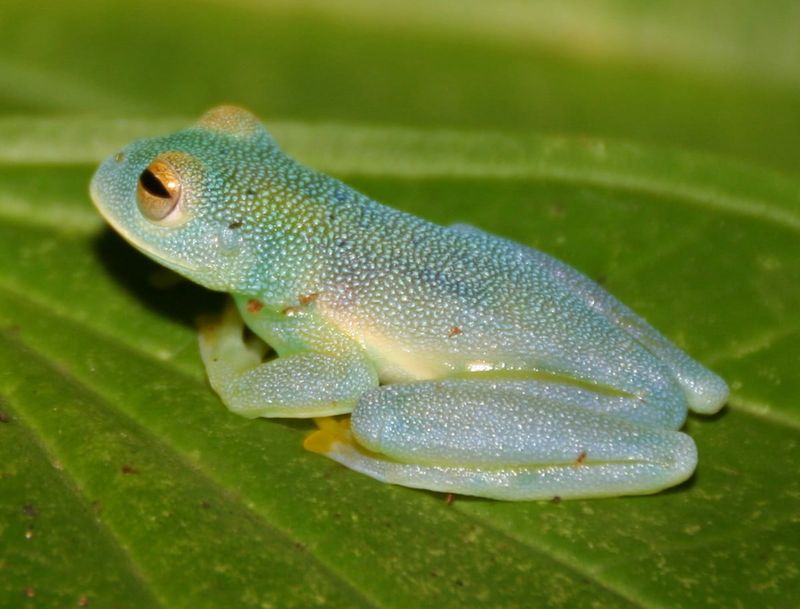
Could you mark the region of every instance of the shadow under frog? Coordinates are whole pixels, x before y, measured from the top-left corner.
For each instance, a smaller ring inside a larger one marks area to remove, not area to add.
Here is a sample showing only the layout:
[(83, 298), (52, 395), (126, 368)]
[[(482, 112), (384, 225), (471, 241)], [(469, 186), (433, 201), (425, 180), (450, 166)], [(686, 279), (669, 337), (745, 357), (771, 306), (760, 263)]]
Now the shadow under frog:
[(155, 263), (132, 247), (111, 229), (106, 227), (94, 240), (93, 249), (104, 268), (122, 288), (132, 294), (153, 311), (192, 329), (196, 329), (198, 316), (217, 312), (223, 308), (226, 295), (206, 289)]

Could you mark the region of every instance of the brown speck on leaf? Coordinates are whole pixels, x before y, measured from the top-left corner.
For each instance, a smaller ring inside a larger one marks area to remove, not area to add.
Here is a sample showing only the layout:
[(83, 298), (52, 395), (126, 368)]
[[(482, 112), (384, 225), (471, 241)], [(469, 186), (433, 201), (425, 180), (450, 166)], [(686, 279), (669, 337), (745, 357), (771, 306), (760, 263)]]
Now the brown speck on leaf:
[(35, 591), (33, 587), (27, 587), (24, 591), (25, 596), (29, 598), (33, 598), (35, 595)]
[(0, 412), (0, 423), (6, 423), (10, 422), (11, 418), (9, 415), (3, 412)]
[(454, 501), (456, 496), (452, 493), (448, 493), (446, 496), (445, 501), (446, 505), (451, 505)]
[(124, 153), (120, 152), (117, 152), (114, 157), (114, 159), (116, 162), (120, 162), (124, 160)]
[(448, 338), (451, 338), (458, 335), (462, 334), (462, 331), (460, 327), (456, 326), (452, 326), (449, 331)]
[(556, 495), (551, 499), (551, 503), (557, 504), (561, 502), (561, 497)]
[(38, 511), (33, 504), (28, 503), (22, 506), (22, 513), (29, 517), (34, 518), (38, 515)]
[(576, 460), (576, 464), (581, 465), (585, 463), (587, 456), (587, 452), (585, 451), (581, 451)]
[(202, 509), (209, 509), (210, 507), (210, 503), (206, 500), (202, 500), (200, 503), (200, 505)]
[(307, 295), (300, 295), (299, 300), (300, 304), (304, 306), (309, 304), (313, 302), (319, 298), (320, 294), (319, 292), (314, 292)]
[(228, 226), (228, 228), (234, 230), (239, 228), (243, 225), (242, 221), (233, 221), (235, 222), (231, 222)]
[(287, 306), (281, 310), (281, 314), (291, 318), (301, 312), (300, 307), (292, 306)]
[(88, 607), (89, 605), (89, 600), (87, 596), (83, 595), (79, 598), (78, 602), (78, 606), (81, 607)]
[(246, 308), (248, 312), (254, 314), (260, 312), (263, 308), (263, 304), (260, 300), (254, 299), (250, 299), (247, 303)]
[(137, 474), (139, 473), (137, 469), (131, 465), (129, 464), (123, 464), (121, 468), (121, 472), (124, 474), (128, 475), (133, 474)]

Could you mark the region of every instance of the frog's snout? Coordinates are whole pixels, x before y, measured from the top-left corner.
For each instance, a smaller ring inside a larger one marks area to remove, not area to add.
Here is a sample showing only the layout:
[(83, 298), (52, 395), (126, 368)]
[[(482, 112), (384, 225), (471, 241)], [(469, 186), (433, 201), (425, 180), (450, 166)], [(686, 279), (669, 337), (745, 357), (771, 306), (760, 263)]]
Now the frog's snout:
[(89, 183), (89, 195), (95, 207), (100, 211), (103, 216), (105, 217), (104, 202), (101, 184), (102, 184), (102, 176), (105, 166), (108, 161), (104, 161), (95, 171)]
[(107, 223), (129, 241), (135, 242), (129, 228), (130, 223), (128, 219), (130, 206), (124, 196), (119, 196), (124, 192), (120, 180), (121, 174), (125, 171), (124, 164), (120, 163), (122, 152), (117, 154), (103, 161), (96, 170), (89, 182), (89, 195), (95, 207)]
[(89, 195), (94, 205), (105, 219), (111, 223), (111, 215), (114, 204), (114, 192), (119, 190), (120, 177), (126, 171), (124, 162), (126, 155), (122, 150), (102, 161), (95, 171), (89, 183)]

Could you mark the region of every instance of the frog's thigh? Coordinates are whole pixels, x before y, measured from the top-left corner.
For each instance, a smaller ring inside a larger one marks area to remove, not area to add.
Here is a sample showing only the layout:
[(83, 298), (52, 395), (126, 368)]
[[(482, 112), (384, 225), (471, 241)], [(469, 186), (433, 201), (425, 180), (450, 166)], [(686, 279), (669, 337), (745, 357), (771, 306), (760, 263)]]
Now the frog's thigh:
[(350, 412), (361, 394), (377, 386), (377, 373), (359, 350), (335, 354), (304, 352), (263, 362), (261, 352), (243, 341), (243, 324), (236, 310), (230, 307), (219, 323), (201, 326), (200, 341), (201, 356), (205, 364), (210, 383), (230, 410), (247, 417), (305, 417), (324, 416)]
[[(512, 241), (503, 239), (507, 246), (519, 250), (539, 264), (550, 268), (563, 284), (568, 287), (593, 309), (613, 322), (664, 363), (681, 385), (689, 406), (693, 411), (706, 414), (717, 412), (727, 402), (729, 391), (727, 385), (723, 379), (703, 366), (670, 341), (646, 321), (592, 280), (568, 265), (542, 252), (528, 248)], [(459, 232), (478, 234), (489, 234), (469, 225), (457, 224), (450, 228)]]
[(563, 386), (550, 393), (545, 386), (534, 396), (505, 388), (503, 383), (469, 380), (449, 380), (380, 387), (364, 395), (353, 411), (350, 430), (324, 429), (309, 438), (307, 447), (382, 481), (433, 490), (513, 500), (589, 497), (652, 493), (687, 479), (696, 466), (696, 451), (693, 441), (683, 433), (635, 424), (576, 405), (576, 399), (565, 398)]
[(728, 396), (728, 387), (724, 380), (692, 358), (684, 351), (679, 348), (643, 319), (601, 287), (562, 263), (554, 261), (569, 271), (573, 289), (595, 308), (631, 336), (640, 344), (664, 363), (679, 383), (686, 397), (689, 407), (696, 412), (708, 414), (716, 412), (726, 403)]

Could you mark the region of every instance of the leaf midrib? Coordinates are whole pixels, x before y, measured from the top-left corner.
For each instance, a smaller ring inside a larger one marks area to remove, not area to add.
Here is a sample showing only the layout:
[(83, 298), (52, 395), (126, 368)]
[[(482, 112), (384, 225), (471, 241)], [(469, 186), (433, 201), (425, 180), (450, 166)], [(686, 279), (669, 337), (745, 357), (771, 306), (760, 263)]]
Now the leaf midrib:
[[(445, 178), (474, 179), (536, 179), (644, 194), (770, 222), (794, 232), (800, 232), (800, 185), (797, 178), (722, 157), (678, 150), (652, 148), (619, 141), (543, 135), (516, 135), (485, 131), (419, 130), (405, 127), (331, 123), (266, 122), (282, 148), (306, 164), (341, 177), (369, 177), (423, 179)], [(55, 118), (39, 119), (16, 117), (0, 119), (0, 139), (5, 142), (0, 152), (0, 166), (91, 166), (132, 139), (192, 124), (192, 120), (169, 119), (157, 120)], [(673, 171), (665, 180), (661, 167), (665, 162)], [(87, 145), (87, 134), (100, 133)], [(755, 188), (755, 192), (742, 194), (743, 189)], [(53, 134), (60, 134), (61, 140), (53, 140)]]

